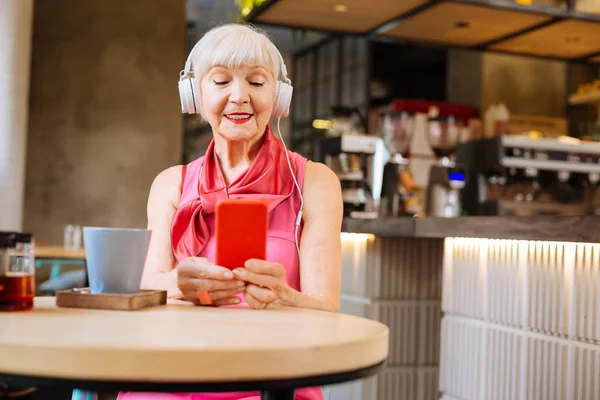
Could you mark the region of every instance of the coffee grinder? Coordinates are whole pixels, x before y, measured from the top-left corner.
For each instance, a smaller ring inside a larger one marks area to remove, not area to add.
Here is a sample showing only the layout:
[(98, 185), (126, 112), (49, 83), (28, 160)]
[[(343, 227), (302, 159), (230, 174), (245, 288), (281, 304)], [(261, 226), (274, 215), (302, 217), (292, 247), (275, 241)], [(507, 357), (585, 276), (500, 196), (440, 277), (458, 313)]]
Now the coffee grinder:
[(461, 190), (465, 185), (466, 172), (462, 166), (455, 163), (450, 157), (454, 154), (459, 138), (460, 128), (453, 115), (441, 117), (433, 110), (428, 118), (427, 139), (438, 161), (430, 167), (426, 204), (426, 215), (436, 217), (456, 217), (462, 214)]
[(383, 172), (380, 203), (380, 216), (389, 216), (413, 215), (422, 211), (420, 205), (414, 197), (415, 181), (410, 169), (409, 154), (409, 149), (414, 130), (414, 116), (405, 111), (398, 111), (384, 110), (379, 113), (377, 123), (377, 133), (383, 140), (387, 153)]

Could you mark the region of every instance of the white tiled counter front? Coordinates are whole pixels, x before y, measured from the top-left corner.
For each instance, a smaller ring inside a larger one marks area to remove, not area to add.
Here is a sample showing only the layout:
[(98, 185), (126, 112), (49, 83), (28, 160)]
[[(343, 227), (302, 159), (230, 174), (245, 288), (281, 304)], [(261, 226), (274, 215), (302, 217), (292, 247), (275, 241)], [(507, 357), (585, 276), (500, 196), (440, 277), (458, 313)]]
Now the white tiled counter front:
[(374, 378), (332, 387), (331, 400), (438, 400), (441, 299), (443, 239), (427, 239), (382, 237), (366, 234), (342, 234), (343, 255), (342, 290), (341, 312), (377, 320), (386, 324), (390, 329), (390, 352), (386, 369)]
[(445, 242), (442, 304), (443, 314), (441, 337), (440, 388), (444, 399), (453, 400), (531, 400), (600, 399), (600, 244), (489, 239), (447, 238)]

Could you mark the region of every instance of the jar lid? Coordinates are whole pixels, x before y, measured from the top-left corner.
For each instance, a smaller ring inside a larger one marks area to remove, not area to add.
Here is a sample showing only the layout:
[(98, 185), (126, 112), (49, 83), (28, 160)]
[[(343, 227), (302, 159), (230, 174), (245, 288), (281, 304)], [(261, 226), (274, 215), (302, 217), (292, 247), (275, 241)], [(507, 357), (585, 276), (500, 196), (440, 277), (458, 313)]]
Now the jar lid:
[(15, 239), (17, 243), (31, 243), (33, 238), (33, 234), (26, 232), (15, 232)]
[(0, 232), (0, 248), (14, 248), (16, 244), (16, 236), (15, 232)]

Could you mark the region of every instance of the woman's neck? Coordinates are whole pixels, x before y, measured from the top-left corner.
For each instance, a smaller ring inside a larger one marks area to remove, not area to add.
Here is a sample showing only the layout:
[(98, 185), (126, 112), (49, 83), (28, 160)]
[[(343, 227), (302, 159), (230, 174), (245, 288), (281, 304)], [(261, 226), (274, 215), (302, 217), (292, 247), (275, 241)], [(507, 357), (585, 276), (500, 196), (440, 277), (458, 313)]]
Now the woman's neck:
[(264, 141), (266, 136), (262, 135), (252, 140), (234, 141), (229, 140), (219, 135), (215, 135), (215, 150), (220, 167), (226, 184), (229, 185), (237, 179), (250, 165), (256, 157)]

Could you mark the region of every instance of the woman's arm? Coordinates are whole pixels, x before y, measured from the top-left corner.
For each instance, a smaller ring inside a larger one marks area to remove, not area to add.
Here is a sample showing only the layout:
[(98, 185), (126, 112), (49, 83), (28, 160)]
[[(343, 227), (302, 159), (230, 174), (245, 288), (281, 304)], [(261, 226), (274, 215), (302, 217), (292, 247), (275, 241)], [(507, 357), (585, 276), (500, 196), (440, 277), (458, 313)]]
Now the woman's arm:
[(155, 179), (151, 187), (147, 206), (148, 228), (152, 232), (141, 284), (141, 289), (167, 290), (168, 297), (175, 298), (184, 298), (178, 287), (176, 264), (172, 249), (170, 232), (172, 218), (179, 204), (181, 181), (182, 166), (174, 166), (160, 173)]
[(303, 189), (304, 207), (303, 217), (304, 223), (300, 246), (300, 276), (301, 292), (291, 289), (285, 290), (280, 299), (280, 304), (304, 308), (319, 309), (330, 311), (339, 311), (341, 280), (341, 240), (340, 236), (343, 213), (343, 205), (340, 181), (335, 174), (329, 168), (322, 164), (309, 161), (306, 167)]

